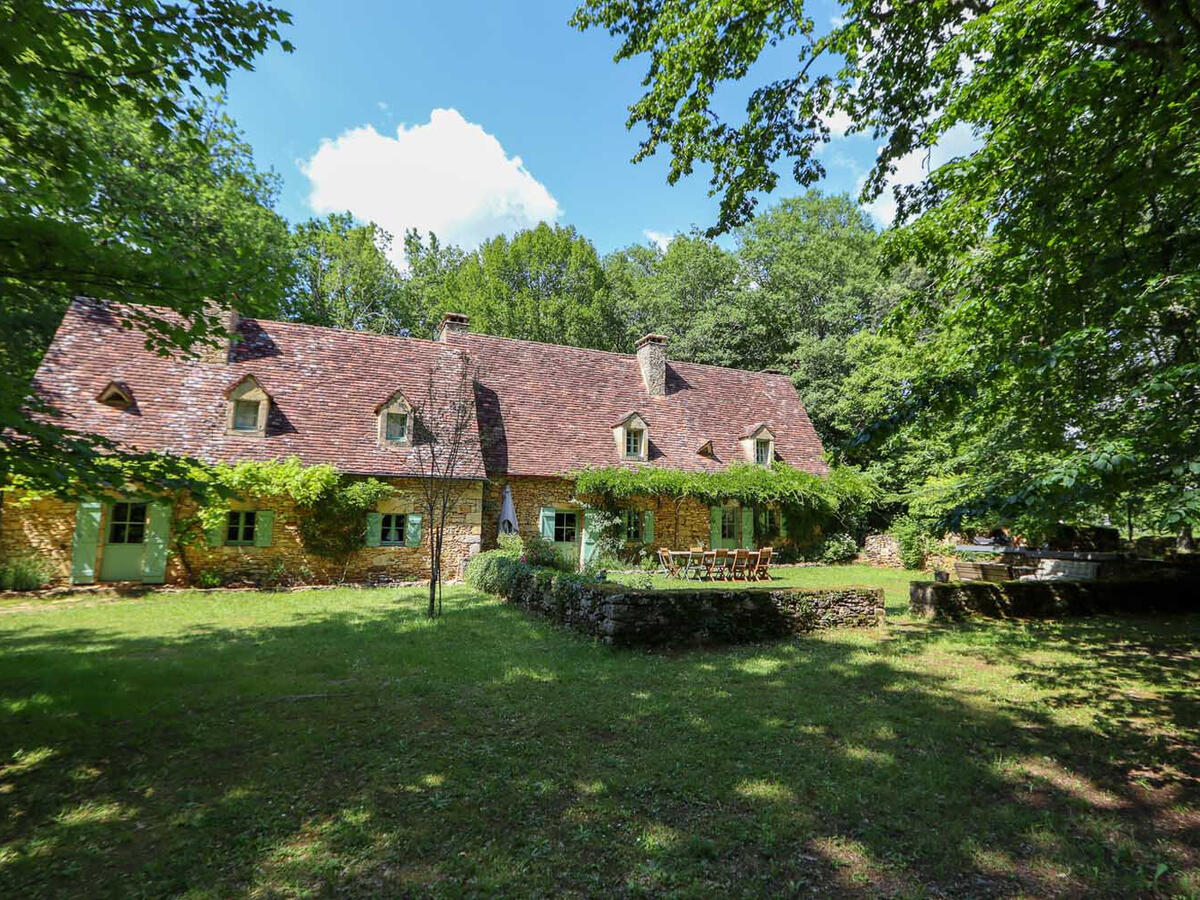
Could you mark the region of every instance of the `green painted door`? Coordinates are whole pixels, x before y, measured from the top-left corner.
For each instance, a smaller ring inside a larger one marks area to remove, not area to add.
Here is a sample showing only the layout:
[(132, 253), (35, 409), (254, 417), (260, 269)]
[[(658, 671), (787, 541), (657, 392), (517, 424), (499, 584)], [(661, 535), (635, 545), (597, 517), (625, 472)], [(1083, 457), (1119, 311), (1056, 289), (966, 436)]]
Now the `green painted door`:
[(143, 559), (146, 542), (148, 503), (139, 501), (120, 501), (109, 504), (107, 529), (101, 553), (100, 580), (107, 581), (130, 580), (142, 581)]
[(580, 562), (580, 513), (576, 511), (551, 508), (541, 508), (539, 523), (542, 536), (552, 543), (565, 564), (576, 569)]
[(735, 549), (743, 546), (742, 539), (744, 518), (740, 507), (735, 504), (731, 504), (723, 506), (710, 508), (710, 541), (713, 549)]

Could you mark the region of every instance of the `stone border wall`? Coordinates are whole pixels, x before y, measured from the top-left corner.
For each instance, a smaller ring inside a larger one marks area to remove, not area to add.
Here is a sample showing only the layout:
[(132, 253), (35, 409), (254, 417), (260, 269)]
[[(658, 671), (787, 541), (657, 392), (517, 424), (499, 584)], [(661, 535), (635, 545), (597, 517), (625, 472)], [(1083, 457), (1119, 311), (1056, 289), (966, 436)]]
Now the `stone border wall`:
[(708, 588), (669, 590), (636, 589), (613, 583), (591, 584), (543, 570), (523, 573), (514, 578), (507, 599), (531, 612), (617, 647), (691, 646), (755, 642), (835, 627), (881, 626), (885, 619), (883, 590), (869, 587), (837, 589)]
[(915, 581), (910, 584), (910, 612), (915, 616), (944, 620), (958, 620), (973, 615), (997, 618), (1052, 618), (1106, 614), (1180, 613), (1200, 611), (1200, 577), (1180, 577), (1150, 580), (1070, 581), (1046, 582), (960, 582), (943, 583)]

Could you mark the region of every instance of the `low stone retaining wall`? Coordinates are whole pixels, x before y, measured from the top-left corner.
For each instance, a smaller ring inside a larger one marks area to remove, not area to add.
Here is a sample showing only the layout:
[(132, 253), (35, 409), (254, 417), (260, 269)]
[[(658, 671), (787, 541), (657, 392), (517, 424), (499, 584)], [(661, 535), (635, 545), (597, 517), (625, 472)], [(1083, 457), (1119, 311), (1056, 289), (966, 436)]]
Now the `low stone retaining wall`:
[(1105, 614), (1179, 613), (1200, 611), (1200, 578), (1185, 577), (1153, 580), (1103, 580), (1068, 582), (982, 582), (942, 583), (913, 581), (910, 586), (910, 613), (928, 618), (957, 620), (974, 615), (998, 618), (1051, 618)]
[(825, 589), (713, 588), (669, 590), (637, 589), (614, 583), (591, 584), (545, 572), (531, 572), (515, 577), (507, 600), (534, 613), (616, 646), (689, 646), (751, 642), (788, 636), (823, 628), (875, 626), (884, 623), (884, 599), (882, 589), (866, 588)]

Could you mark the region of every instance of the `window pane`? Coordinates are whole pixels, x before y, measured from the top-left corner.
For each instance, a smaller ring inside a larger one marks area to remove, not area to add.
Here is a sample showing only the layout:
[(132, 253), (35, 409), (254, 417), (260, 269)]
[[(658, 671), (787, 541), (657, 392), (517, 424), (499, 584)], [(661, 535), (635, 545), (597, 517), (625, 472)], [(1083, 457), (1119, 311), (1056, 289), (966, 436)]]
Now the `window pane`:
[(626, 455), (632, 457), (641, 456), (641, 448), (642, 432), (639, 430), (628, 430), (626, 433)]
[(116, 521), (115, 518), (110, 527), (109, 543), (125, 543), (125, 537), (127, 525), (124, 521)]
[(242, 517), (241, 540), (246, 543), (252, 543), (254, 539), (256, 517), (256, 513), (252, 511), (242, 512)]
[(385, 514), (382, 518), (381, 544), (387, 544), (398, 545), (403, 544), (405, 515), (399, 514)]
[(625, 532), (627, 541), (638, 542), (642, 540), (642, 517), (640, 511), (632, 510), (625, 512)]
[(146, 519), (147, 504), (143, 502), (129, 504), (129, 521), (132, 523), (144, 523)]
[(227, 515), (227, 519), (226, 542), (237, 542), (240, 538), (240, 514), (235, 511), (230, 511)]
[(402, 441), (406, 439), (407, 433), (407, 415), (402, 413), (387, 413), (386, 418), (386, 440), (391, 441)]
[(737, 509), (733, 507), (724, 507), (722, 510), (721, 535), (723, 539), (736, 539), (736, 534)]
[(770, 442), (766, 440), (758, 440), (756, 443), (756, 463), (763, 464), (769, 462), (769, 456)]
[(139, 544), (143, 542), (144, 536), (144, 524), (140, 523), (129, 523), (124, 541), (129, 544)]
[(577, 535), (577, 525), (576, 512), (555, 512), (554, 541), (560, 543), (574, 543)]
[(259, 401), (253, 401), (239, 400), (234, 402), (233, 425), (234, 430), (257, 430), (258, 425)]

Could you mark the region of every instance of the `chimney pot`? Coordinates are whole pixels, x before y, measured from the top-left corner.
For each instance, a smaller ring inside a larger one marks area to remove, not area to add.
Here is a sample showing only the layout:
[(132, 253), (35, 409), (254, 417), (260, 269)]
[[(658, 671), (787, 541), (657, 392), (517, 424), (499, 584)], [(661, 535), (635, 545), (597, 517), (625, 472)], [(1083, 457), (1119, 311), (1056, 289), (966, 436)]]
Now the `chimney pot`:
[(450, 336), (454, 334), (464, 334), (469, 333), (469, 317), (465, 314), (449, 312), (444, 314), (439, 329), (439, 340), (444, 343), (448, 341)]
[(652, 396), (666, 396), (666, 353), (667, 337), (654, 333), (643, 336), (635, 345), (638, 362), (647, 392)]

